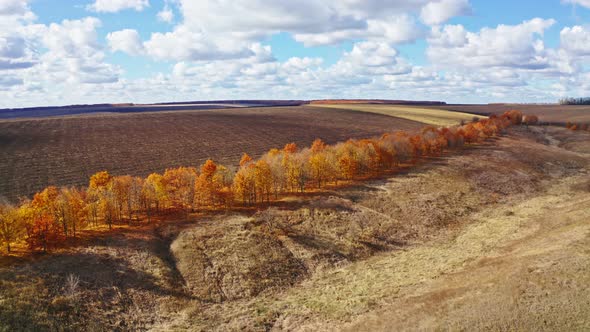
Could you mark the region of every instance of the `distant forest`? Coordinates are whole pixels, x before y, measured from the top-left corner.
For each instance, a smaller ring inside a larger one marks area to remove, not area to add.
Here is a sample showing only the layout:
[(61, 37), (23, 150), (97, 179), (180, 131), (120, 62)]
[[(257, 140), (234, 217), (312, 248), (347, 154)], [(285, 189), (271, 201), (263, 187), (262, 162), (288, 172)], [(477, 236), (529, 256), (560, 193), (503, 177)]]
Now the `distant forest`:
[(578, 98), (566, 97), (559, 100), (559, 104), (564, 105), (590, 105), (590, 97), (582, 97)]

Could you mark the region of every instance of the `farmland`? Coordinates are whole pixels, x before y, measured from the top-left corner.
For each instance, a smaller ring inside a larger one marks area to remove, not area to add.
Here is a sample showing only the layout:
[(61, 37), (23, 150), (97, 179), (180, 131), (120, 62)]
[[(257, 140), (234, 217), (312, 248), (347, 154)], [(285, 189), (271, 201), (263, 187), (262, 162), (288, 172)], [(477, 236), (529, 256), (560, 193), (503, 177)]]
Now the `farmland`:
[[(381, 105), (373, 113), (371, 105), (338, 105), (334, 107), (308, 106), (110, 114), (84, 114), (60, 117), (4, 120), (2, 142), (16, 164), (3, 168), (20, 183), (87, 185), (89, 175), (105, 168), (115, 175), (141, 174), (182, 165), (197, 165), (210, 156), (232, 167), (233, 181), (226, 187), (223, 169), (208, 160), (199, 170), (179, 169), (141, 179), (97, 173), (83, 191), (49, 188), (17, 208), (6, 208), (5, 220), (23, 220), (17, 239), (9, 238), (0, 258), (0, 321), (11, 330), (191, 330), (204, 331), (331, 330), (433, 330), (449, 328), (459, 330), (582, 330), (590, 328), (588, 298), (588, 203), (590, 199), (590, 133), (553, 126), (521, 126), (522, 114), (517, 111), (451, 128), (434, 128), (425, 124), (458, 123), (465, 115), (449, 111)], [(408, 132), (328, 146), (317, 140), (309, 150), (288, 145), (257, 160), (240, 154), (245, 150), (257, 158), (269, 149), (292, 141), (306, 147), (319, 135), (329, 144), (403, 129)], [(17, 175), (31, 168), (47, 176)], [(272, 187), (281, 191), (270, 199)], [(126, 200), (118, 199), (127, 190)]]
[(437, 126), (449, 126), (458, 124), (462, 121), (467, 122), (475, 118), (480, 119), (486, 117), (482, 115), (476, 115), (472, 113), (468, 113), (452, 111), (447, 111), (443, 108), (439, 109), (424, 106), (420, 107), (405, 105), (389, 105), (367, 104), (322, 104), (317, 106), (335, 109), (342, 109), (386, 115), (424, 123)]
[(547, 104), (543, 105), (527, 104), (484, 104), (480, 105), (447, 105), (441, 106), (437, 105), (427, 107), (433, 109), (447, 110), (483, 115), (500, 114), (508, 110), (517, 109), (526, 114), (533, 114), (538, 116), (544, 122), (563, 125), (567, 122), (578, 123), (590, 123), (590, 106), (584, 105), (567, 105)]
[(264, 330), (433, 330), (450, 328), (458, 330), (585, 330), (590, 326), (588, 301), (588, 217), (590, 159), (589, 134), (555, 127), (514, 127), (503, 136), (438, 157), (429, 158), (410, 168), (403, 169), (394, 177), (362, 182), (316, 195), (285, 198), (276, 207), (253, 213), (231, 212), (219, 215), (179, 216), (170, 221), (132, 226), (120, 225), (111, 232), (86, 232), (68, 248), (34, 260), (7, 256), (0, 271), (3, 301), (0, 319), (11, 327), (34, 330), (76, 329), (105, 330), (212, 330), (217, 331)]
[(474, 116), (488, 116), (492, 114), (499, 115), (507, 111), (516, 109), (526, 114), (538, 115), (542, 122), (564, 125), (568, 122), (575, 123), (590, 123), (590, 106), (576, 105), (567, 105), (547, 104), (543, 105), (529, 104), (465, 104), (457, 105), (453, 104), (437, 105), (433, 103), (428, 104), (416, 105), (379, 104), (374, 102), (362, 104), (360, 101), (356, 103), (339, 103), (337, 101), (318, 104), (313, 106), (361, 111), (388, 115), (418, 121), (435, 125), (451, 125), (461, 121), (468, 121), (472, 120)]
[(237, 165), (243, 151), (257, 157), (272, 147), (281, 147), (287, 143), (294, 142), (301, 146), (309, 146), (314, 139), (319, 137), (328, 143), (333, 143), (351, 138), (365, 138), (396, 130), (419, 129), (423, 124), (419, 122), (376, 114), (365, 114), (352, 111), (311, 107), (270, 107), (212, 110), (153, 112), (135, 114), (88, 114), (43, 118), (1, 120), (0, 125), (0, 154), (3, 158), (0, 168), (0, 194), (14, 200), (22, 195), (29, 196), (49, 185), (87, 185), (88, 177), (98, 171), (107, 170), (116, 175), (127, 174), (145, 176), (152, 172), (161, 172), (168, 168), (182, 166), (197, 166), (209, 157), (228, 166)]

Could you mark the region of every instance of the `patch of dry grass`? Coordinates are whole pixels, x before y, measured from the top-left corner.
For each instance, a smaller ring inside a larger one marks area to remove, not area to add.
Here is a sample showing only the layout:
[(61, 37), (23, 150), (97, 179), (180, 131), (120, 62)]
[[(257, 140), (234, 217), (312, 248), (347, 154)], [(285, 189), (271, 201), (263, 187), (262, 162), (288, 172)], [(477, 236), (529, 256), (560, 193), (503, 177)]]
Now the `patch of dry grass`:
[(495, 206), (472, 216), (472, 223), (451, 241), (446, 238), (393, 253), (385, 253), (338, 268), (317, 273), (308, 280), (273, 299), (263, 298), (255, 302), (267, 312), (273, 313), (274, 327), (278, 330), (330, 330), (352, 320), (350, 330), (390, 330), (395, 326), (397, 330), (551, 330), (588, 328), (590, 307), (586, 286), (589, 276), (590, 262), (583, 259), (588, 252), (590, 226), (585, 222), (590, 216), (590, 211), (586, 208), (590, 198), (587, 193), (570, 194), (570, 186), (581, 177), (572, 177), (553, 187), (546, 193), (514, 205)]

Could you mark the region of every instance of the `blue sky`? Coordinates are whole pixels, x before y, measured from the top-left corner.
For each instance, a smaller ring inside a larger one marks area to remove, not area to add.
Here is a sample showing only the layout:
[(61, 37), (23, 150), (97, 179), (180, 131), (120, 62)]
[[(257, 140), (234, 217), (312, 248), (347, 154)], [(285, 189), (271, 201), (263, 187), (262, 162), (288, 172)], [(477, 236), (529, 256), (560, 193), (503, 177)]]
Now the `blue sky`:
[(590, 46), (590, 0), (539, 1), (425, 0), (351, 0), (332, 3), (314, 0), (288, 1), (272, 0), (90, 0), (68, 1), (42, 0), (0, 0), (0, 108), (84, 103), (127, 102), (141, 103), (190, 100), (279, 98), (290, 99), (353, 98), (414, 99), (469, 103), (504, 102), (554, 102), (562, 96), (584, 96), (590, 94), (589, 66)]

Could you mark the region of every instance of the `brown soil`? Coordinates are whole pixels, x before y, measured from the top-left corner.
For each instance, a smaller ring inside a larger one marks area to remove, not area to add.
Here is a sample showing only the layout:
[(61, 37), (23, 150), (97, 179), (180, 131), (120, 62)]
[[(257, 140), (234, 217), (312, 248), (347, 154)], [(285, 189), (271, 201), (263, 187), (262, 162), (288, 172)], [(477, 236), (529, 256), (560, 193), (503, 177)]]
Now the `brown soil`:
[(29, 196), (49, 185), (87, 185), (88, 178), (97, 171), (106, 170), (116, 175), (130, 175), (145, 176), (152, 172), (161, 172), (170, 167), (187, 166), (198, 166), (209, 157), (228, 166), (236, 165), (244, 151), (256, 157), (273, 148), (294, 142), (301, 146), (309, 146), (314, 139), (321, 138), (330, 144), (352, 138), (365, 138), (396, 130), (416, 129), (422, 127), (421, 123), (375, 114), (366, 114), (350, 111), (321, 109), (310, 107), (269, 107), (259, 108), (142, 113), (138, 114), (96, 114), (35, 119), (7, 120), (0, 121), (0, 195), (13, 200), (21, 196)]

